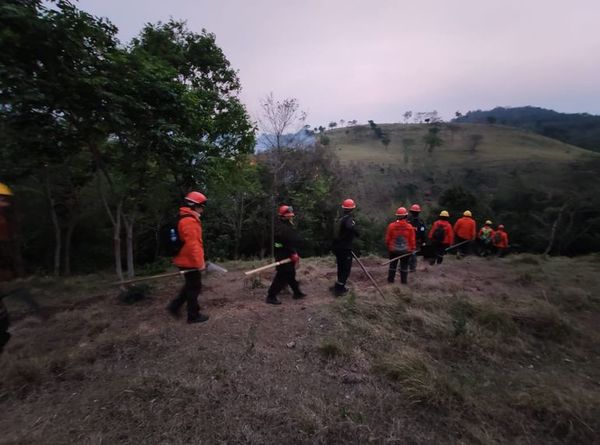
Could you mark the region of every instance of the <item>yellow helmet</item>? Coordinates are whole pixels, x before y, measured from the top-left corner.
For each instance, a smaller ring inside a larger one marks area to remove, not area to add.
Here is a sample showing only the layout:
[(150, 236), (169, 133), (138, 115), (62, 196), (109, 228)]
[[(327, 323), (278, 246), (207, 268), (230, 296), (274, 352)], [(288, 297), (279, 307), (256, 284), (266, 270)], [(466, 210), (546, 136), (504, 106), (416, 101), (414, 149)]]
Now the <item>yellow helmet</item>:
[(441, 211), (439, 216), (442, 217), (449, 217), (449, 215), (448, 211), (444, 210), (442, 211)]
[(472, 214), (470, 210), (467, 210), (463, 212), (463, 216), (468, 217), (472, 217)]
[(492, 221), (490, 220), (486, 220), (485, 223), (485, 225), (492, 225)]
[(5, 185), (6, 184), (0, 182), (0, 195), (12, 196), (13, 194), (9, 187)]

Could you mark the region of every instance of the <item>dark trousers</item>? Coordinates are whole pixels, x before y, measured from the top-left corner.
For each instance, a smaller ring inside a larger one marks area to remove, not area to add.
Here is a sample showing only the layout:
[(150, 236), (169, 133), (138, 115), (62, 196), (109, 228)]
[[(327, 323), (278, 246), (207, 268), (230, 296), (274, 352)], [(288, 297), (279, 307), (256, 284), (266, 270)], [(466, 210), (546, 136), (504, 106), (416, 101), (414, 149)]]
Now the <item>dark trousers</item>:
[[(401, 283), (406, 284), (409, 268), (409, 264), (411, 259), (414, 255), (407, 255), (390, 263), (388, 271), (388, 282), (393, 283), (394, 281), (398, 265), (398, 262), (400, 262), (400, 269)], [(389, 255), (390, 259), (391, 259), (406, 253), (407, 252), (390, 252)]]
[(416, 272), (417, 264), (417, 254), (415, 253), (408, 257), (409, 259), (409, 268), (411, 272)]
[(276, 274), (268, 291), (267, 298), (274, 299), (281, 290), (287, 285), (289, 285), (295, 295), (299, 295), (301, 292), (299, 288), (299, 284), (296, 279), (296, 271), (293, 263), (287, 263), (276, 267)]
[(345, 289), (345, 286), (351, 271), (353, 258), (351, 250), (347, 249), (340, 249), (335, 252), (336, 259), (337, 263), (337, 280), (335, 284), (336, 290), (341, 290)]
[[(470, 254), (471, 250), (471, 242), (465, 242), (465, 243), (457, 247), (456, 246), (456, 250), (457, 256), (462, 255), (462, 256), (466, 256)], [(454, 244), (458, 244), (467, 240), (458, 236), (455, 236)]]
[[(198, 295), (201, 293), (202, 286), (201, 279), (201, 273), (198, 269), (184, 274), (185, 279), (185, 283), (178, 295), (171, 303), (170, 306), (175, 310), (179, 310), (183, 304), (187, 302), (187, 312), (189, 320), (196, 318), (199, 313)], [(187, 270), (185, 269), (179, 268), (182, 270)]]
[(9, 325), (10, 323), (8, 313), (2, 301), (0, 299), (0, 353), (2, 353), (3, 348), (10, 339), (11, 335), (8, 331)]
[(441, 264), (446, 253), (446, 249), (450, 246), (447, 244), (436, 242), (434, 241), (432, 244), (435, 254), (430, 260), (430, 265), (439, 264)]

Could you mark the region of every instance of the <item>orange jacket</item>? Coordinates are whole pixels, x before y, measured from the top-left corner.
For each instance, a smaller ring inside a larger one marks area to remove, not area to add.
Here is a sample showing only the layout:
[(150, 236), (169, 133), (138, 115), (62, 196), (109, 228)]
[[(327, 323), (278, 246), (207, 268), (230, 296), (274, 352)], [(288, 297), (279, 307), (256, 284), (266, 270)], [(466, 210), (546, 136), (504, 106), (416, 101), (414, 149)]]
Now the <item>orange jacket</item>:
[(493, 243), (494, 246), (498, 248), (508, 248), (508, 236), (506, 232), (502, 229), (497, 229), (494, 233), (492, 237)]
[(202, 235), (202, 228), (199, 215), (188, 207), (181, 207), (179, 213), (180, 217), (187, 215), (191, 215), (191, 217), (186, 217), (180, 218), (178, 225), (178, 234), (183, 243), (184, 243), (180, 251), (173, 261), (176, 266), (184, 268), (193, 268), (204, 269), (205, 265), (203, 244)]
[(389, 224), (386, 231), (385, 242), (387, 247), (390, 252), (397, 252), (412, 251), (416, 250), (416, 237), (415, 228), (405, 219), (401, 219)]
[(454, 225), (454, 234), (459, 237), (465, 240), (474, 240), (476, 236), (476, 223), (473, 218), (464, 216), (458, 219)]
[(438, 220), (433, 223), (428, 235), (429, 239), (433, 241), (433, 234), (437, 228), (437, 227), (441, 225), (445, 228), (445, 236), (442, 244), (452, 245), (454, 240), (454, 236), (452, 227), (450, 223), (446, 220)]

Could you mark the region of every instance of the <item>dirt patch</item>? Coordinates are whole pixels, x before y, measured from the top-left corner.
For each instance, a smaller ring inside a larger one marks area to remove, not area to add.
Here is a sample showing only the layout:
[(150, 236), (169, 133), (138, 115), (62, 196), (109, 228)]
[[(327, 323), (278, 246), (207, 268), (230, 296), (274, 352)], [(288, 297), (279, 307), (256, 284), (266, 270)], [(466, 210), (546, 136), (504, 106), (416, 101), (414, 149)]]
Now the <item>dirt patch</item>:
[[(0, 361), (0, 429), (3, 433), (0, 443), (385, 443), (592, 443), (598, 430), (599, 382), (598, 333), (600, 306), (592, 297), (600, 291), (593, 265), (576, 260), (580, 277), (572, 277), (565, 265), (530, 257), (520, 261), (447, 258), (442, 266), (419, 265), (417, 273), (410, 274), (408, 286), (386, 284), (387, 268), (378, 266), (378, 258), (366, 257), (363, 262), (386, 293), (382, 299), (355, 263), (350, 279), (351, 294), (335, 299), (328, 290), (336, 276), (332, 260), (306, 259), (297, 273), (307, 298), (295, 301), (289, 291), (281, 294), (281, 307), (263, 303), (272, 272), (250, 283), (243, 274), (243, 264), (225, 276), (207, 275), (200, 304), (211, 320), (201, 325), (189, 325), (168, 315), (164, 307), (179, 290), (181, 281), (155, 283), (147, 300), (131, 305), (118, 304), (113, 291), (102, 298), (72, 300), (59, 295), (46, 321), (26, 314), (12, 327), (13, 337)], [(514, 280), (528, 267), (533, 278), (525, 285)]]

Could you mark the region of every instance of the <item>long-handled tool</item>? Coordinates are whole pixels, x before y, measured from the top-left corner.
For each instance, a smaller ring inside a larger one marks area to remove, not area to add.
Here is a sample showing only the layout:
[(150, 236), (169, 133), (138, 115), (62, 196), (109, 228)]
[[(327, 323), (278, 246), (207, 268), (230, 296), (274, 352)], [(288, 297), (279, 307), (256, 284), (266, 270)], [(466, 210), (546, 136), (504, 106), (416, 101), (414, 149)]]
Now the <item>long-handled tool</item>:
[(453, 245), (445, 249), (446, 252), (459, 246), (468, 242), (471, 242), (471, 240), (466, 240), (459, 243)]
[(417, 253), (421, 251), (419, 250), (415, 250), (417, 251), (414, 251), (406, 253), (382, 263), (379, 264), (382, 266), (387, 265), (391, 263), (404, 257), (412, 255)]
[[(158, 279), (176, 276), (181, 275), (185, 275), (186, 273), (198, 271), (200, 269), (188, 269), (175, 272), (156, 275), (137, 278), (129, 280), (123, 281), (118, 281), (111, 284), (117, 285), (121, 285), (130, 284), (143, 281), (150, 280)], [(219, 272), (224, 273), (228, 272), (226, 269), (214, 263), (208, 262), (207, 261), (205, 269), (201, 271), (212, 272)]]
[(292, 260), (289, 258), (287, 258), (282, 260), (260, 267), (243, 273), (247, 276), (264, 270), (265, 270), (284, 264), (290, 263)]
[(359, 259), (353, 251), (351, 251), (352, 255), (362, 269), (363, 271), (371, 281), (372, 283), (376, 288), (385, 300), (385, 296), (373, 278)]

